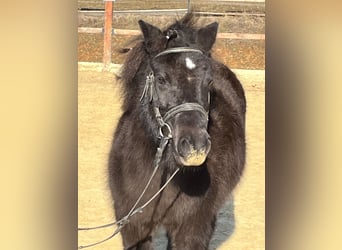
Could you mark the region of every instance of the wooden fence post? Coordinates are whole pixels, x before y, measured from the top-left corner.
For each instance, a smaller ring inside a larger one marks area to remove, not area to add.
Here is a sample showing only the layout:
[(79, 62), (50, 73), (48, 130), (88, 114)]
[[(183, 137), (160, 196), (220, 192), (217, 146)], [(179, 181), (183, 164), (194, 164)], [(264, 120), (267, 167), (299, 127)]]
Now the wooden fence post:
[(114, 0), (104, 0), (105, 2), (105, 8), (104, 27), (104, 47), (103, 60), (104, 70), (109, 70), (109, 67), (111, 63), (111, 57), (112, 51), (111, 46), (112, 36), (112, 32), (113, 8), (113, 1), (116, 1)]

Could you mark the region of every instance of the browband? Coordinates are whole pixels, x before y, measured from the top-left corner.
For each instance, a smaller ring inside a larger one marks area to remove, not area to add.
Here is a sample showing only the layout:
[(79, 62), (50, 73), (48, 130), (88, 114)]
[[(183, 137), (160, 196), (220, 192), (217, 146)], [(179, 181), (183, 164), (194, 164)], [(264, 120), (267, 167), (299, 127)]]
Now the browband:
[(173, 53), (190, 52), (194, 52), (198, 53), (203, 54), (203, 52), (201, 50), (188, 47), (177, 47), (175, 48), (171, 48), (163, 51), (157, 54), (155, 57), (156, 58), (160, 56)]

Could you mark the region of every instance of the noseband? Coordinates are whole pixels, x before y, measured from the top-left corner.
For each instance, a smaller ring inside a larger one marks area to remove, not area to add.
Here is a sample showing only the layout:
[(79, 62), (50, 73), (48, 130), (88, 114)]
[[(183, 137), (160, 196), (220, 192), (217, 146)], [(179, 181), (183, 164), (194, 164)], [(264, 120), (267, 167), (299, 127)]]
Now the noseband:
[[(151, 72), (147, 75), (143, 92), (141, 96), (140, 101), (142, 101), (145, 95), (149, 94), (149, 102), (153, 104), (153, 108), (155, 117), (158, 123), (159, 129), (159, 137), (162, 138), (168, 138), (168, 139), (172, 138), (171, 127), (168, 122), (178, 114), (178, 113), (190, 111), (197, 111), (201, 113), (205, 118), (208, 122), (208, 113), (203, 106), (197, 103), (189, 102), (191, 103), (185, 103), (175, 106), (170, 109), (162, 116), (157, 102), (159, 99), (156, 90), (154, 73), (152, 69)], [(201, 50), (196, 49), (187, 47), (179, 47), (175, 48), (171, 48), (161, 52), (154, 57), (155, 58), (165, 55), (175, 53), (190, 52), (204, 54)], [(210, 100), (209, 96), (207, 100)], [(164, 133), (167, 132), (167, 134)]]

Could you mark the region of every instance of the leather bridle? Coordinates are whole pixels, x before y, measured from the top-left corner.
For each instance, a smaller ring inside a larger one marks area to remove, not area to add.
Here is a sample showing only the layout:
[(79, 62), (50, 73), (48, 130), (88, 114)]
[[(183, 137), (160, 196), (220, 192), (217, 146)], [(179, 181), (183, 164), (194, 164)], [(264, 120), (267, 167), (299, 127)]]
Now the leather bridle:
[[(200, 112), (208, 122), (208, 113), (203, 106), (197, 103), (189, 102), (191, 103), (183, 103), (179, 105), (175, 106), (170, 109), (162, 116), (160, 112), (159, 104), (158, 103), (159, 97), (156, 90), (154, 72), (152, 69), (146, 77), (145, 84), (142, 95), (141, 94), (140, 101), (142, 102), (145, 96), (148, 95), (148, 101), (153, 104), (154, 115), (158, 123), (159, 131), (159, 138), (167, 136), (167, 137), (172, 138), (171, 129), (169, 122), (174, 117), (181, 112), (196, 111)], [(177, 47), (175, 48), (171, 48), (161, 52), (157, 54), (154, 58), (157, 58), (168, 54), (190, 52), (204, 54), (201, 50), (188, 47)], [(208, 102), (210, 102), (210, 95), (208, 92)], [(167, 135), (164, 134), (165, 128), (168, 133)]]

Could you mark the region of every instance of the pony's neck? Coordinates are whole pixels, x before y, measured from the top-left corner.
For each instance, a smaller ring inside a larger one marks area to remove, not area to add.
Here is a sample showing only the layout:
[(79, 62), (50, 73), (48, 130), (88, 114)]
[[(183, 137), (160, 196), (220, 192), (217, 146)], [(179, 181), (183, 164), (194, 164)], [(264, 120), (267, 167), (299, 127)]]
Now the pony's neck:
[(153, 107), (151, 103), (140, 104), (140, 107), (137, 108), (138, 116), (139, 121), (146, 133), (150, 140), (155, 142), (157, 144), (159, 141), (158, 136), (159, 132), (158, 128), (158, 124), (154, 116), (153, 109)]

